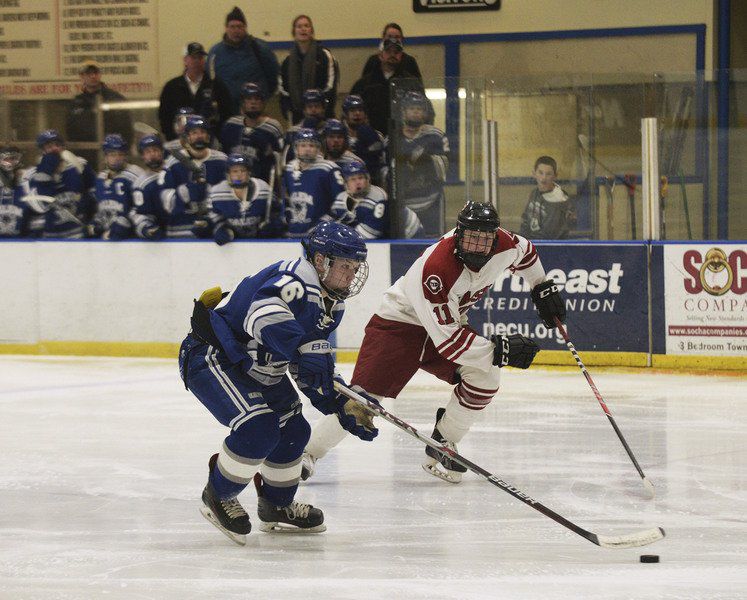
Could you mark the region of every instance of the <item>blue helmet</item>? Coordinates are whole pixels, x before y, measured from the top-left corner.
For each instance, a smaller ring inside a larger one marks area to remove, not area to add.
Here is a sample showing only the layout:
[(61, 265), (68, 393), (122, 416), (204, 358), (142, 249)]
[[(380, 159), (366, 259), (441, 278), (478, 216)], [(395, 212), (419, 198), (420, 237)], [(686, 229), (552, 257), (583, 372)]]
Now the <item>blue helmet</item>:
[(187, 116), (186, 121), (184, 128), (184, 132), (185, 134), (193, 130), (198, 129), (203, 129), (209, 132), (209, 126), (205, 118), (200, 115), (195, 114), (191, 114)]
[(419, 107), (426, 111), (428, 107), (428, 103), (425, 95), (420, 92), (411, 90), (405, 93), (402, 99), (402, 105), (403, 109), (414, 107)]
[(41, 149), (46, 144), (50, 142), (57, 142), (60, 144), (64, 144), (64, 140), (58, 130), (54, 129), (47, 129), (38, 134), (36, 141), (37, 147)]
[(363, 162), (359, 161), (352, 161), (347, 163), (342, 166), (342, 172), (345, 179), (347, 179), (355, 175), (361, 174), (366, 176), (370, 175), (368, 170), (366, 166)]
[[(367, 251), (365, 242), (361, 235), (353, 229), (340, 223), (325, 220), (317, 225), (302, 242), (307, 258), (312, 262), (317, 252), (325, 257), (323, 270), (319, 274), (319, 267), (315, 264), (322, 286), (331, 297), (338, 299), (350, 298), (360, 292), (368, 276)], [(328, 276), (336, 258), (350, 259), (360, 263), (355, 276), (348, 286), (342, 289), (331, 287)]]
[(329, 119), (325, 121), (324, 131), (323, 129), (324, 135), (337, 134), (347, 136), (347, 127), (340, 120), (336, 119)]
[(308, 141), (313, 142), (321, 146), (321, 138), (319, 133), (317, 130), (310, 128), (300, 128), (295, 132), (293, 142), (294, 140), (294, 144), (303, 141)]
[(127, 144), (123, 137), (119, 134), (109, 134), (106, 135), (102, 144), (102, 149), (104, 153), (115, 151), (127, 152)]
[(250, 98), (255, 97), (259, 98), (264, 101), (266, 98), (263, 88), (258, 84), (254, 82), (246, 82), (241, 86), (240, 93), (240, 98)]
[(227, 161), (226, 170), (227, 170), (234, 166), (242, 166), (251, 172), (253, 161), (251, 157), (244, 154), (236, 153), (232, 153), (227, 157)]
[(160, 137), (156, 134), (150, 134), (141, 138), (138, 143), (138, 150), (141, 155), (147, 147), (157, 147), (163, 149), (163, 143)]
[(314, 103), (318, 103), (324, 105), (326, 104), (326, 99), (322, 92), (318, 89), (312, 89), (314, 88), (305, 90), (302, 96), (302, 105), (305, 106)]
[(355, 108), (359, 108), (365, 111), (365, 103), (363, 99), (360, 95), (352, 94), (347, 96), (344, 100), (342, 106), (342, 110), (344, 114)]

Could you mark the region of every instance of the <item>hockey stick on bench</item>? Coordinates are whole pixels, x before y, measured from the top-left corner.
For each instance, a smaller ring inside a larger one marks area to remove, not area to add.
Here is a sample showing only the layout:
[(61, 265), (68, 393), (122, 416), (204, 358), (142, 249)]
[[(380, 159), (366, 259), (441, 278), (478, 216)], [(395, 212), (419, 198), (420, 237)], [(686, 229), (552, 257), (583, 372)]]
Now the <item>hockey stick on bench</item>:
[(419, 440), (425, 444), (443, 453), (448, 454), (451, 459), (473, 472), (483, 477), (489, 482), (527, 505), (586, 539), (599, 546), (607, 548), (631, 548), (644, 546), (664, 538), (665, 534), (664, 530), (660, 527), (644, 530), (621, 536), (608, 536), (598, 535), (582, 528), (556, 513), (514, 486), (494, 475), (447, 447), (438, 443), (433, 439), (420, 433), (415, 428), (366, 398), (338, 382), (334, 381), (335, 390), (352, 400), (368, 408), (376, 415), (381, 417)]
[(584, 375), (595, 396), (611, 424), (633, 464), (641, 477), (644, 485), (652, 498), (655, 498), (655, 490), (653, 485), (645, 475), (616, 423), (614, 418), (603, 399), (570, 339), (565, 328), (558, 318), (555, 316), (555, 323), (558, 328), (577, 364)]

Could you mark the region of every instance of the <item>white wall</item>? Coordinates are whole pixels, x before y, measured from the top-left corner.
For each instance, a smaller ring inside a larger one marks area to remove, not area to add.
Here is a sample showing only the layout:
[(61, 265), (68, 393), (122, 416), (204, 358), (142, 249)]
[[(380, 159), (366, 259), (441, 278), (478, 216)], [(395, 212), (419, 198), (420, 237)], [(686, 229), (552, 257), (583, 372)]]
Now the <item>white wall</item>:
[[(0, 313), (0, 344), (33, 344), (41, 341), (128, 342), (179, 343), (188, 330), (193, 298), (198, 297), (202, 290), (217, 285), (229, 291), (244, 277), (276, 261), (301, 255), (300, 244), (292, 242), (236, 243), (221, 247), (207, 242), (146, 243), (132, 242), (5, 242), (0, 244), (0, 281), (11, 282), (3, 295), (3, 309)], [(378, 305), (382, 293), (390, 284), (389, 244), (369, 244), (370, 277), (362, 293), (349, 301), (345, 317), (337, 335), (337, 345), (341, 348), (357, 348), (362, 340), (364, 326)]]

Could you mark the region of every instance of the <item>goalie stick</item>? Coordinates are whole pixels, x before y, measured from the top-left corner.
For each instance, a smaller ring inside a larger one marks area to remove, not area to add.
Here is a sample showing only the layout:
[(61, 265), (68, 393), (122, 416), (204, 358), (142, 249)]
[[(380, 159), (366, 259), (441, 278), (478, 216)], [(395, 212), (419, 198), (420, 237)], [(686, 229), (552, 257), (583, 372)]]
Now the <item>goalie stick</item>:
[(371, 401), (335, 380), (334, 384), (335, 390), (352, 400), (366, 407), (376, 415), (381, 417), (431, 447), (442, 453), (446, 454), (454, 461), (487, 480), (487, 481), (556, 522), (598, 546), (608, 548), (631, 548), (644, 546), (665, 538), (665, 531), (660, 527), (640, 531), (620, 536), (608, 536), (595, 534), (580, 527), (542, 504), (514, 486), (491, 473), (444, 445), (421, 433), (412, 426), (387, 411), (375, 402)]
[(633, 464), (641, 477), (644, 485), (652, 498), (655, 498), (655, 490), (653, 485), (645, 475), (627, 443), (614, 418), (593, 381), (571, 341), (565, 328), (560, 320), (554, 316), (555, 323), (558, 328), (577, 364), (584, 375), (595, 396), (611, 424)]

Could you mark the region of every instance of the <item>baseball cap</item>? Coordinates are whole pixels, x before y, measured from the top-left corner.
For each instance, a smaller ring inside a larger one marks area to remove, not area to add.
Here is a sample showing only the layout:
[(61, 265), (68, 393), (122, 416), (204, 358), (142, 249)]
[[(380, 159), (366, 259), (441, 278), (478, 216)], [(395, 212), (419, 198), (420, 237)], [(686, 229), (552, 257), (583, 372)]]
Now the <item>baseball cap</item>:
[(397, 38), (387, 37), (380, 43), (380, 50), (386, 50), (393, 47), (403, 52), (403, 44), (401, 40)]
[(81, 63), (79, 71), (80, 73), (84, 73), (92, 70), (95, 71), (100, 71), (101, 68), (98, 62), (92, 59), (87, 59)]
[(198, 42), (190, 42), (186, 47), (184, 51), (184, 56), (190, 56), (201, 55), (206, 56), (207, 54), (202, 44)]

